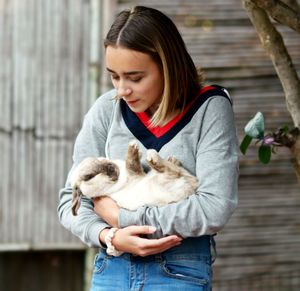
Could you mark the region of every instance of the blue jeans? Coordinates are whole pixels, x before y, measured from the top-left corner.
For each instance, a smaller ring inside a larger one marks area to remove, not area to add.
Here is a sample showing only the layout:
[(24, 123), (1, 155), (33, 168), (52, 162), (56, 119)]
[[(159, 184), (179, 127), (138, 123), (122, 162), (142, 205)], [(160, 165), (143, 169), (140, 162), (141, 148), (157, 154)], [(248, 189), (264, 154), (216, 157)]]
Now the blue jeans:
[(135, 291), (139, 290), (148, 291), (158, 291), (162, 290), (167, 291), (171, 290), (174, 291), (211, 290), (211, 266), (212, 262), (210, 249), (213, 238), (209, 236), (203, 236), (198, 238), (192, 238), (184, 239), (180, 245), (170, 249), (160, 254), (144, 257), (134, 256), (126, 253), (119, 257), (113, 257), (106, 254), (105, 250), (101, 250), (96, 256), (92, 281), (91, 291)]

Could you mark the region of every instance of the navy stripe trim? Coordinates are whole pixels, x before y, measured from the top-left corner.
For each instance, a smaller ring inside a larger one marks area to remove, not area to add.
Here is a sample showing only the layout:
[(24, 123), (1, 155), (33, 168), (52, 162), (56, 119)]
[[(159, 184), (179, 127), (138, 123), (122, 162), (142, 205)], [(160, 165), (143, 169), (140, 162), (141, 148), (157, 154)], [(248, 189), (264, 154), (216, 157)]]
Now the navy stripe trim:
[(133, 135), (144, 145), (146, 149), (154, 149), (159, 152), (160, 149), (173, 138), (177, 135), (178, 132), (188, 124), (194, 115), (206, 100), (213, 96), (221, 96), (226, 98), (232, 103), (230, 98), (224, 90), (224, 88), (217, 85), (211, 85), (215, 88), (209, 90), (198, 96), (194, 103), (191, 107), (186, 113), (170, 130), (160, 137), (158, 138), (154, 135), (147, 128), (140, 120), (134, 112), (129, 108), (124, 100), (120, 99), (121, 113), (126, 125)]

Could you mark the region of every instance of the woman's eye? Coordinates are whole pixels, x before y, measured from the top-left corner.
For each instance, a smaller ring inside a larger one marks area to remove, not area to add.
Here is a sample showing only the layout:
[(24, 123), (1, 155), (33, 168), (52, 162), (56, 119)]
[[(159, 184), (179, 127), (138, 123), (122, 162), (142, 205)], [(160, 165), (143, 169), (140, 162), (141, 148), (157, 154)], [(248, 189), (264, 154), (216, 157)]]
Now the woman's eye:
[(114, 80), (119, 80), (119, 76), (115, 76), (113, 75), (110, 77)]
[(136, 82), (136, 83), (140, 81), (142, 78), (143, 77), (139, 77), (137, 78), (132, 78), (131, 80), (132, 82)]

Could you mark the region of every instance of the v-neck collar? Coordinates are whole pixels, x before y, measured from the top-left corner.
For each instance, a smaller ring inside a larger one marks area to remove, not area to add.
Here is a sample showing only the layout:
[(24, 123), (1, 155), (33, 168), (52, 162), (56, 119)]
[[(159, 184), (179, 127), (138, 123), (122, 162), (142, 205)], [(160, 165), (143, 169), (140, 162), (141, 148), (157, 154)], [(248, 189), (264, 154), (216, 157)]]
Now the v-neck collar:
[(125, 101), (121, 99), (120, 101), (122, 116), (128, 128), (137, 139), (148, 149), (152, 148), (158, 151), (167, 143), (176, 136), (178, 132), (186, 126), (201, 106), (209, 97), (218, 95), (230, 99), (223, 88), (216, 85), (209, 86), (203, 87), (199, 93), (198, 97), (193, 100), (186, 108), (171, 120), (163, 126), (150, 127), (150, 119), (148, 115), (144, 112), (136, 113), (132, 111), (128, 106)]
[(151, 118), (144, 112), (135, 113), (139, 119), (150, 132), (157, 138), (159, 138), (169, 131), (172, 127), (176, 125), (177, 122), (184, 116), (191, 106), (192, 106), (193, 102), (191, 102), (185, 109), (185, 110), (181, 112), (163, 126), (156, 126), (154, 127), (150, 125), (151, 123)]

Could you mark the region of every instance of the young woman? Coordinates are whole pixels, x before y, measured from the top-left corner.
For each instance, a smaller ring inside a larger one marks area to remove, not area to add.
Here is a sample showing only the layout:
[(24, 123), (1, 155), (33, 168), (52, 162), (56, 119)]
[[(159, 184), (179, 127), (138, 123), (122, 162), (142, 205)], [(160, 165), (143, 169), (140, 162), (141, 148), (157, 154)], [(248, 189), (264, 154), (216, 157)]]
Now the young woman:
[(77, 217), (71, 214), (71, 202), (72, 198), (69, 179), (60, 193), (59, 215), (61, 223), (88, 245), (101, 248), (96, 258), (91, 291), (126, 290), (211, 290), (211, 267), (212, 259), (211, 248), (214, 244), (212, 237), (225, 225), (237, 205), (238, 151), (231, 100), (220, 86), (208, 86), (204, 87), (193, 62), (175, 25), (166, 15), (155, 9), (138, 6), (129, 11), (123, 11), (116, 18), (104, 42), (106, 55), (106, 66), (115, 89), (100, 97), (85, 116), (84, 123), (75, 143), (72, 169), (88, 156), (105, 156), (111, 159), (124, 159), (128, 144), (132, 139), (137, 139), (143, 152), (150, 148), (156, 149), (164, 159), (172, 155), (179, 159), (185, 168), (198, 177), (200, 185), (196, 192), (186, 200), (160, 207), (152, 207), (144, 206), (134, 211), (119, 208), (113, 200), (107, 197), (92, 201), (86, 198), (82, 202)]

